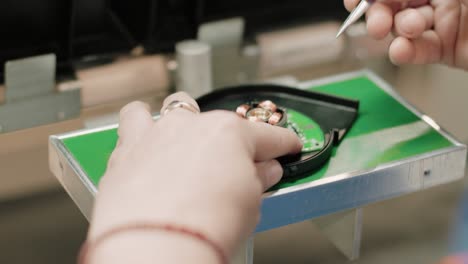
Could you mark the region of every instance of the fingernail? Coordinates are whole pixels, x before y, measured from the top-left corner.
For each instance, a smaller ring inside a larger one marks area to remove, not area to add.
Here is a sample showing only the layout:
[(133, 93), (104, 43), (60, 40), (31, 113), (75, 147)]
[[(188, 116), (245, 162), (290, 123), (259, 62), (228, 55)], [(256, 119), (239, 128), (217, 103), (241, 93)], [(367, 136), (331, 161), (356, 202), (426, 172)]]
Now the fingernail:
[(296, 147), (297, 152), (293, 154), (295, 154), (301, 152), (304, 146), (304, 144), (300, 139), (298, 142), (297, 149)]
[(270, 188), (281, 180), (283, 173), (283, 169), (279, 162), (275, 160), (273, 160), (269, 162), (268, 166), (267, 175), (266, 174), (267, 180), (266, 178), (268, 186), (266, 187)]

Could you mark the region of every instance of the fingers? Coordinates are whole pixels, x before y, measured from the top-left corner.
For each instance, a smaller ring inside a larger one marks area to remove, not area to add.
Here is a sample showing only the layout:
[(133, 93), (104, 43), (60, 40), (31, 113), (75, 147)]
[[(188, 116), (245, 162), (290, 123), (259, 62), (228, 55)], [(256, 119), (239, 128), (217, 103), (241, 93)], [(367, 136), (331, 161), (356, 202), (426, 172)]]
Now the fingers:
[(382, 39), (386, 37), (391, 31), (393, 26), (393, 12), (392, 8), (388, 5), (380, 2), (375, 2), (371, 7), (367, 13), (367, 26), (368, 34), (372, 37), (376, 39)]
[[(446, 25), (439, 23), (434, 32), (432, 29), (438, 17), (435, 10), (440, 9), (440, 5), (445, 5), (448, 7), (450, 1), (435, 1), (431, 2), (427, 0), (380, 0), (372, 5), (367, 14), (367, 26), (369, 35), (374, 38), (381, 39), (385, 37), (393, 30), (397, 37), (392, 43), (390, 47), (389, 53), (391, 61), (396, 64), (423, 64), (440, 62), (442, 58), (443, 52), (447, 53), (447, 48), (452, 46), (453, 40), (448, 36), (444, 37), (444, 34), (453, 36), (454, 25)], [(345, 5), (348, 10), (353, 10), (360, 0), (344, 0)], [(455, 16), (450, 8), (446, 8), (447, 9), (444, 13), (445, 18), (450, 15)], [(445, 19), (446, 22), (451, 19)]]
[(460, 8), (460, 1), (454, 0), (433, 0), (431, 3), (435, 10), (434, 15), (434, 19), (436, 23), (434, 27), (435, 32), (439, 35), (442, 42), (442, 53), (444, 58), (443, 63), (450, 65), (454, 65), (455, 61), (455, 49), (459, 35), (459, 31), (463, 31), (463, 27), (459, 27), (463, 25), (462, 12), (462, 8)]
[[(163, 115), (167, 108), (172, 102), (177, 101), (184, 102), (189, 104), (196, 108), (197, 111), (200, 112), (200, 109), (196, 101), (186, 93), (184, 92), (179, 92), (173, 94), (169, 96), (164, 100), (163, 105), (161, 109), (161, 115)], [(185, 109), (181, 108), (177, 108), (179, 109), (174, 109), (169, 112), (185, 112), (190, 113), (190, 110)]]
[[(413, 39), (419, 37), (426, 30), (430, 29), (433, 25), (434, 10), (429, 4), (428, 0), (383, 0), (373, 4), (366, 15), (367, 19), (367, 28), (370, 36), (377, 39), (383, 39), (390, 33), (393, 27), (395, 27), (395, 31), (398, 35)], [(361, 0), (344, 0), (345, 7), (348, 11), (352, 11)], [(411, 7), (407, 9), (406, 7)]]
[(280, 164), (277, 160), (269, 160), (271, 161), (267, 161), (256, 163), (257, 174), (261, 181), (263, 185), (265, 191), (277, 184), (280, 181), (283, 174), (283, 170), (281, 165)]
[(344, 0), (344, 4), (346, 9), (350, 12), (357, 6), (360, 1), (361, 0)]
[(426, 30), (430, 29), (433, 25), (433, 18), (434, 12), (432, 6), (425, 6), (415, 9), (406, 9), (400, 12), (395, 15), (395, 33), (399, 36), (411, 39), (415, 39), (420, 37)]
[(391, 62), (397, 65), (406, 64), (407, 64), (411, 62), (415, 56), (416, 50), (415, 52), (415, 47), (412, 42), (408, 39), (403, 37), (397, 37), (391, 44), (389, 50), (389, 55)]
[(426, 5), (422, 6), (415, 9), (424, 17), (425, 22), (425, 26), (426, 30), (428, 30), (434, 27), (434, 8), (430, 5)]
[(268, 124), (261, 123), (249, 122), (247, 133), (254, 146), (254, 157), (255, 161), (265, 161), (274, 159), (285, 155), (299, 153), (302, 148), (302, 143), (296, 134), (288, 129), (285, 128), (272, 126)]
[(120, 112), (120, 119), (118, 131), (119, 139), (119, 145), (124, 145), (133, 144), (137, 142), (148, 128), (153, 124), (153, 120), (150, 112), (150, 108), (147, 104), (140, 102), (132, 102), (124, 107)]
[(442, 55), (441, 50), (442, 44), (439, 36), (433, 31), (427, 31), (422, 34), (420, 38), (412, 40), (403, 37), (399, 37), (394, 40), (390, 46), (389, 55), (392, 62), (398, 65), (401, 64), (423, 64), (436, 63), (440, 61)]

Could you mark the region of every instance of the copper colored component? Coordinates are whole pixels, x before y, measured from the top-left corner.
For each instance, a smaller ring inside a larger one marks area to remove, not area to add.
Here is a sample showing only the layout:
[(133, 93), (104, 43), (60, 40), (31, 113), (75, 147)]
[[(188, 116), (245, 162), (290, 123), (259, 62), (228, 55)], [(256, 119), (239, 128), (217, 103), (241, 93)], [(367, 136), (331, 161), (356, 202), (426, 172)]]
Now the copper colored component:
[(268, 122), (269, 118), (271, 117), (273, 113), (269, 110), (262, 108), (255, 108), (248, 111), (247, 116), (248, 117), (256, 117), (262, 121), (264, 122)]
[(270, 110), (272, 112), (276, 112), (277, 110), (277, 105), (272, 102), (273, 101), (267, 100), (265, 101), (260, 102), (258, 106), (264, 109)]
[(249, 105), (244, 104), (242, 105), (241, 105), (236, 109), (236, 113), (240, 116), (244, 118), (248, 117), (247, 116), (247, 113), (250, 109), (251, 107)]
[(275, 113), (269, 118), (268, 123), (271, 125), (278, 125), (283, 117), (283, 115), (281, 113), (277, 112)]

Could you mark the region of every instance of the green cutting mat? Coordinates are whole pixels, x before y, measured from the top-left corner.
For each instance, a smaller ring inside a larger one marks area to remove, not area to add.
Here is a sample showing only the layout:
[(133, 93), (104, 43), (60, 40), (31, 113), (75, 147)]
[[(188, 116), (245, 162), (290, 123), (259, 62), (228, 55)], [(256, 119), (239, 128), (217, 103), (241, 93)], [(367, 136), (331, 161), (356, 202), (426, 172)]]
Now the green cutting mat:
[[(453, 145), (450, 141), (422, 121), (418, 117), (379, 87), (365, 75), (347, 80), (309, 88), (312, 90), (354, 99), (359, 100), (361, 104), (358, 118), (352, 128), (341, 143), (339, 147), (335, 148), (332, 159), (319, 170), (308, 177), (283, 181), (273, 189), (279, 189), (308, 182), (331, 175), (358, 170), (370, 169), (382, 164), (449, 147)], [(83, 170), (96, 186), (106, 170), (106, 164), (115, 146), (117, 139), (116, 129), (103, 131), (67, 138), (63, 140), (65, 146), (81, 166)]]

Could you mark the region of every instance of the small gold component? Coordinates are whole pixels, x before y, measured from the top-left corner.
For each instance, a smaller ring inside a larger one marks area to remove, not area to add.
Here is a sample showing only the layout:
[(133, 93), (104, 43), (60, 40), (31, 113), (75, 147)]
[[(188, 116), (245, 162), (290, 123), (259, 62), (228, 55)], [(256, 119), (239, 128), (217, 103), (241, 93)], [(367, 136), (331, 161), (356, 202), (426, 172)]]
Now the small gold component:
[(268, 122), (269, 118), (274, 114), (270, 110), (262, 108), (254, 108), (247, 112), (247, 116), (249, 119), (250, 121), (250, 117), (256, 117), (264, 122)]
[(271, 125), (276, 126), (286, 127), (287, 123), (287, 116), (284, 110), (279, 108), (276, 104), (269, 100), (264, 100), (259, 103), (255, 103), (243, 104), (236, 108), (236, 112), (239, 116), (253, 122), (260, 122), (267, 123)]
[(256, 116), (249, 116), (247, 119), (252, 122), (260, 122), (264, 123), (264, 121), (260, 118)]

